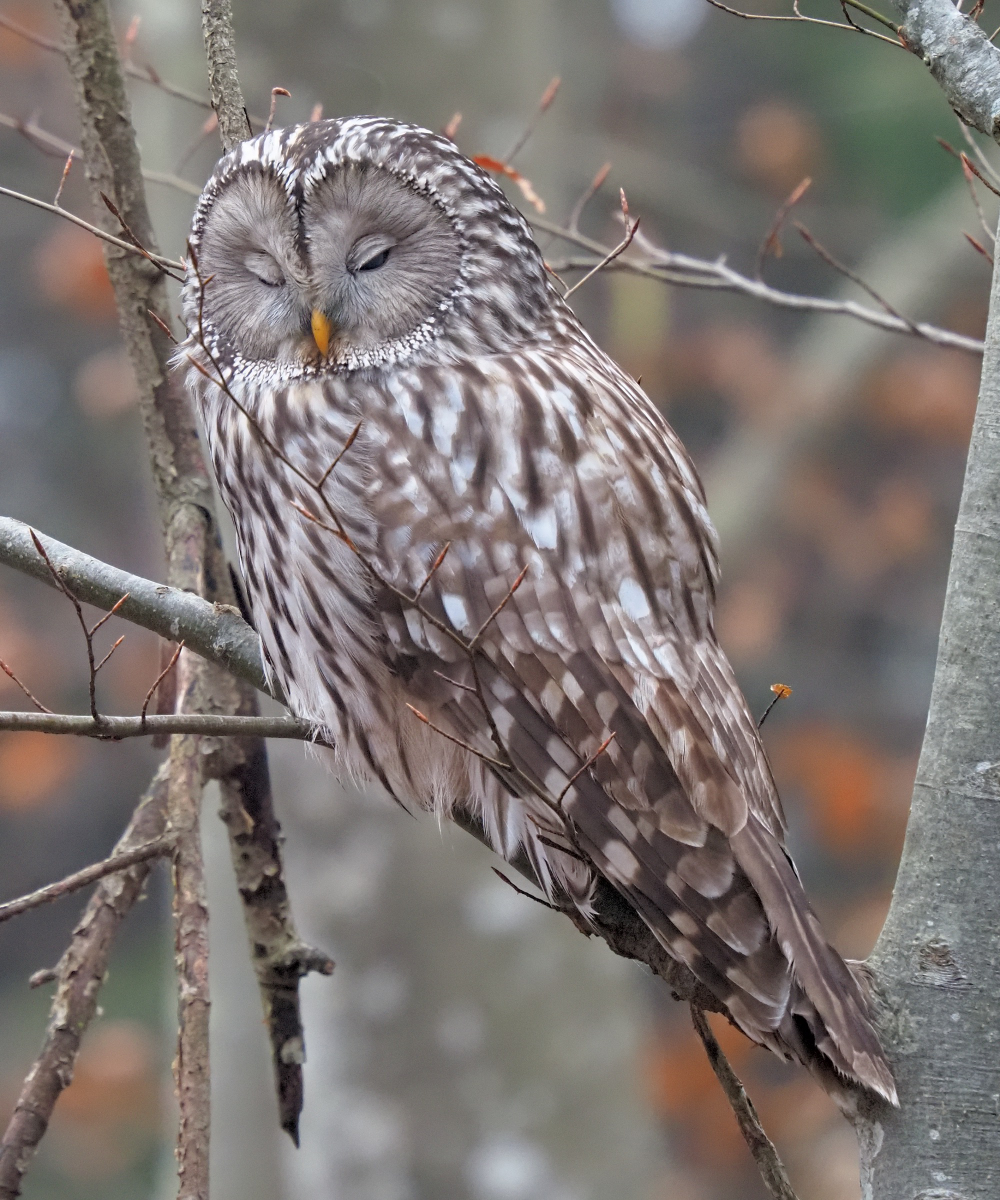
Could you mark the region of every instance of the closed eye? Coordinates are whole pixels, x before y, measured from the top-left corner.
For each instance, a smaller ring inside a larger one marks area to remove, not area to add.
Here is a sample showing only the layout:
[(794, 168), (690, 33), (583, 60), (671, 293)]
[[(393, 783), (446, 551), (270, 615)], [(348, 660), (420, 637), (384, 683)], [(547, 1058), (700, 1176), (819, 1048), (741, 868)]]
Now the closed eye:
[(357, 270), (362, 271), (376, 270), (385, 264), (389, 256), (390, 248), (386, 247), (359, 265)]
[(244, 264), (248, 271), (261, 283), (268, 287), (277, 288), (284, 286), (285, 282), (285, 277), (279, 265), (272, 256), (262, 251), (255, 251), (245, 255)]

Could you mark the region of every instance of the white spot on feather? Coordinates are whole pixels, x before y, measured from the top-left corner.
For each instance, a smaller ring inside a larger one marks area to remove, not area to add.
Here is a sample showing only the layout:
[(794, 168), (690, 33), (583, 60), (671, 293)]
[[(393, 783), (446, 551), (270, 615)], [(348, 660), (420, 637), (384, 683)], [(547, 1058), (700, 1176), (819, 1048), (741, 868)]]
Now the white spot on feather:
[(645, 592), (635, 578), (627, 577), (621, 581), (618, 591), (618, 599), (626, 615), (634, 621), (639, 621), (648, 617), (651, 611)]

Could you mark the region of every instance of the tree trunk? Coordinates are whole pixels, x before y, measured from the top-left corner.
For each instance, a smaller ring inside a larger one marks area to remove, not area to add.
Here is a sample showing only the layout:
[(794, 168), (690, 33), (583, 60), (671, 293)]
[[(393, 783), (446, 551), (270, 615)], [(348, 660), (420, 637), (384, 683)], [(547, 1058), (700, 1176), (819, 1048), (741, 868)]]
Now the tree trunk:
[(994, 272), (980, 393), (953, 547), (929, 715), (915, 783), (906, 840), (889, 917), (870, 960), (882, 1002), (881, 1029), (898, 1081), (901, 1109), (871, 1105), (859, 1120), (863, 1200), (994, 1200), (1000, 1193), (1000, 824), (1000, 357), (1000, 277)]

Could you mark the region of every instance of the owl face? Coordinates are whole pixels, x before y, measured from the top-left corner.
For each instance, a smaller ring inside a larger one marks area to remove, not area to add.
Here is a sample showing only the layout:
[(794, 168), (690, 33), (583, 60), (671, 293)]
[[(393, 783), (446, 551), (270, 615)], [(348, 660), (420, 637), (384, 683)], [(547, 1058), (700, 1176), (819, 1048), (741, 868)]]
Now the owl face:
[(540, 255), (526, 223), (491, 179), (444, 138), (420, 128), (378, 118), (344, 118), (276, 130), (245, 142), (220, 161), (199, 202), (190, 239), (199, 267), (189, 278), (184, 297), (187, 325), (225, 364), (260, 375), (349, 370), (403, 361), (433, 341), (438, 355), (499, 351), (530, 338), (554, 300)]
[(243, 171), (222, 189), (210, 211), (202, 237), (200, 267), (215, 331), (244, 359), (300, 363), (325, 360), (335, 364), (369, 354), (384, 344), (406, 338), (422, 325), (455, 288), (461, 263), (461, 240), (447, 215), (435, 202), (383, 168), (347, 161), (331, 171), (298, 203), (288, 196), (279, 179), (264, 170)]

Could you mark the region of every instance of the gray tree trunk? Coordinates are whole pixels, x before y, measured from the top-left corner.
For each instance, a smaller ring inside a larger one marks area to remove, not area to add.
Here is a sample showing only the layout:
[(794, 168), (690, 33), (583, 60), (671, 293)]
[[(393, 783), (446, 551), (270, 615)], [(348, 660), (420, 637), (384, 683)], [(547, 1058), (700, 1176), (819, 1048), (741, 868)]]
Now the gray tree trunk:
[(897, 1075), (901, 1109), (872, 1105), (859, 1123), (863, 1200), (995, 1200), (1000, 1194), (1000, 277), (994, 273), (980, 393), (956, 530), (927, 727), (918, 768), (905, 844), (889, 917), (870, 960), (884, 1004), (880, 1026)]

